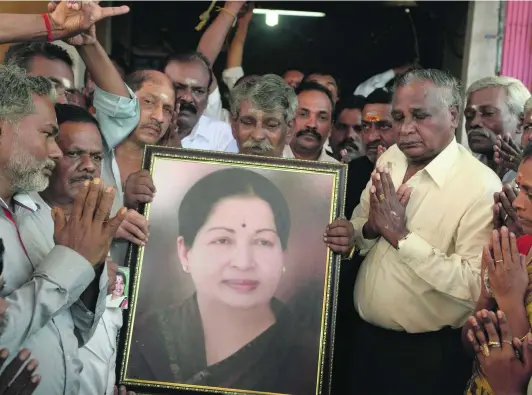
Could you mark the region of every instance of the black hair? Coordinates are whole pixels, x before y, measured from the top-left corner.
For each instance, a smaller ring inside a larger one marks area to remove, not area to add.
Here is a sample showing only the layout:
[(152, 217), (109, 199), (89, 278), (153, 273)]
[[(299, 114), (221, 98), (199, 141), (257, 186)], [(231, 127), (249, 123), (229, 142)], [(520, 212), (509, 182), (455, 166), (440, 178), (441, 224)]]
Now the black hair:
[(322, 85), (316, 82), (302, 82), (296, 90), (296, 94), (298, 95), (302, 92), (309, 91), (318, 91), (323, 93), (326, 94), (331, 103), (333, 113), (335, 109), (335, 103), (333, 99), (332, 95), (329, 89), (328, 89)]
[(200, 52), (194, 51), (170, 54), (163, 62), (162, 69), (161, 71), (164, 72), (169, 63), (173, 62), (182, 63), (188, 63), (198, 61), (204, 65), (208, 71), (209, 77), (208, 87), (210, 87), (213, 81), (213, 76), (212, 67), (207, 57)]
[(363, 108), (366, 103), (365, 97), (360, 95), (354, 95), (350, 94), (341, 98), (336, 105), (334, 119), (336, 119), (344, 110), (349, 109), (357, 109), (362, 112)]
[(116, 276), (116, 278), (121, 277), (122, 277), (124, 285), (125, 285), (127, 280), (125, 274), (119, 271), (117, 271)]
[(66, 122), (81, 123), (88, 123), (95, 125), (100, 131), (100, 127), (98, 121), (85, 109), (75, 105), (69, 104), (62, 104), (58, 103), (54, 105), (57, 118), (58, 126)]
[(523, 157), (522, 162), (523, 162), (532, 158), (532, 143), (528, 143), (524, 149), (522, 156)]
[(152, 80), (151, 74), (149, 70), (137, 70), (127, 75), (124, 80), (125, 84), (134, 92), (136, 92), (141, 89), (144, 83), (148, 81)]
[(340, 94), (341, 91), (340, 86), (340, 80), (334, 76), (334, 74), (330, 72), (326, 71), (310, 71), (312, 72), (304, 73), (304, 77), (302, 81), (304, 83), (308, 82), (312, 82), (313, 81), (309, 81), (309, 77), (313, 75), (322, 76), (329, 76), (333, 78), (339, 94)]
[(255, 196), (267, 202), (272, 210), (277, 231), (283, 250), (287, 248), (291, 224), (290, 211), (287, 201), (278, 187), (267, 178), (253, 171), (240, 168), (231, 168), (213, 172), (197, 181), (185, 194), (178, 211), (179, 236), (183, 236), (186, 246), (192, 246), (199, 230), (204, 225), (216, 203), (225, 198), (236, 196)]
[(41, 56), (50, 60), (59, 60), (65, 62), (71, 69), (73, 66), (73, 60), (65, 49), (57, 45), (46, 42), (24, 42), (10, 46), (5, 55), (4, 60), (4, 64), (13, 64), (28, 71), (29, 69), (30, 63), (35, 56)]
[(375, 90), (368, 95), (366, 99), (366, 103), (364, 104), (391, 104), (392, 102), (393, 95), (391, 91), (390, 91), (386, 89), (380, 88)]

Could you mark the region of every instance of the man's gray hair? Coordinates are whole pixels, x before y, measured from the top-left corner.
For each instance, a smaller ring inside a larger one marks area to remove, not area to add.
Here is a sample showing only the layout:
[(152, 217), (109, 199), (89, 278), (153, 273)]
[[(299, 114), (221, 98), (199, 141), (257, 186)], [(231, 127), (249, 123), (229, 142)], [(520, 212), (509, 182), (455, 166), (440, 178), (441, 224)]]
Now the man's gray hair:
[(466, 99), (473, 93), (482, 89), (495, 87), (504, 89), (507, 95), (506, 103), (511, 114), (515, 115), (516, 117), (520, 117), (524, 111), (525, 104), (531, 96), (530, 92), (520, 80), (506, 76), (490, 76), (478, 80), (472, 83), (466, 92)]
[(273, 74), (266, 74), (266, 75), (254, 77), (235, 86), (231, 92), (230, 107), (233, 118), (238, 117), (241, 105), (245, 101), (250, 101), (254, 108), (267, 112), (281, 112), (286, 122), (290, 122), (294, 119), (298, 104), (297, 96), (293, 88), (287, 85), (281, 77)]
[(0, 65), (0, 120), (5, 120), (12, 124), (17, 124), (20, 120), (34, 112), (35, 108), (32, 95), (35, 94), (39, 96), (48, 96), (55, 104), (56, 96), (56, 91), (51, 81), (45, 77), (35, 76), (28, 76), (24, 70), (15, 65)]
[(532, 97), (531, 97), (525, 102), (524, 109), (524, 113), (526, 113), (532, 110)]
[(460, 91), (460, 82), (453, 76), (449, 73), (438, 69), (413, 69), (400, 76), (396, 81), (393, 88), (394, 94), (398, 88), (409, 84), (416, 81), (428, 81), (433, 83), (437, 87), (444, 88), (442, 90), (441, 99), (442, 103), (449, 108), (453, 108), (460, 112), (463, 103)]

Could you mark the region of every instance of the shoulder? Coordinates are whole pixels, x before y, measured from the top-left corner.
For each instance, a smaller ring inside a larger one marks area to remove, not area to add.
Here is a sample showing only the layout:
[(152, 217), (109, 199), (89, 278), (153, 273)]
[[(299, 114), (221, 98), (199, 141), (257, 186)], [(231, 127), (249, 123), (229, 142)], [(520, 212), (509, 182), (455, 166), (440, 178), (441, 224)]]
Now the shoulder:
[(207, 128), (210, 130), (215, 130), (221, 133), (225, 133), (226, 132), (231, 133), (231, 129), (230, 125), (226, 122), (215, 119), (208, 116), (202, 115), (198, 121), (200, 129), (201, 128)]
[(484, 191), (484, 193), (489, 194), (489, 199), (492, 200), (494, 192), (499, 192), (502, 187), (502, 182), (495, 172), (476, 158), (473, 154), (462, 145), (458, 144), (458, 154), (454, 174), (462, 181), (469, 184), (469, 189), (473, 190)]

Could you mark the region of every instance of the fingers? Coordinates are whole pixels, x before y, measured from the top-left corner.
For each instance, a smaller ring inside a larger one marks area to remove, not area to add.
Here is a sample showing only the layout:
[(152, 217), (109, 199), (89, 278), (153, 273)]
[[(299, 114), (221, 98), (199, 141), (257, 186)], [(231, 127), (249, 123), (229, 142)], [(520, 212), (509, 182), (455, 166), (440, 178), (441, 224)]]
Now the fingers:
[(390, 197), (396, 194), (396, 192), (390, 175), (388, 169), (384, 168), (383, 168), (379, 166), (381, 171), (381, 178), (384, 192), (386, 197)]
[(122, 6), (118, 7), (105, 7), (101, 9), (101, 17), (98, 18), (94, 21), (96, 22), (102, 19), (126, 14), (130, 11), (129, 7), (125, 6)]
[(504, 225), (502, 219), (500, 215), (501, 211), (500, 210), (499, 203), (498, 205), (497, 203), (492, 206), (493, 218), (493, 228), (495, 229), (499, 229)]
[(500, 334), (501, 334), (500, 338), (502, 343), (502, 347), (504, 348), (511, 347), (512, 337), (511, 331), (506, 316), (501, 310), (497, 311), (497, 317), (499, 325)]
[(532, 334), (530, 333), (529, 333), (524, 341), (522, 345), (521, 351), (521, 355), (526, 371), (530, 374), (532, 371)]
[(54, 234), (56, 234), (60, 232), (66, 225), (66, 217), (63, 210), (61, 208), (55, 207), (52, 210), (52, 217), (54, 221)]
[(23, 370), (13, 382), (9, 387), (5, 395), (18, 395), (22, 393), (30, 383), (35, 383), (33, 382), (39, 378), (36, 376), (31, 377), (38, 365), (37, 360), (33, 359), (29, 361), (29, 362)]
[(148, 237), (149, 235), (149, 224), (146, 218), (141, 214), (134, 210), (128, 210), (126, 217), (126, 221), (134, 225), (139, 228), (142, 233)]
[(127, 240), (137, 245), (141, 246), (145, 246), (148, 240), (147, 235), (138, 227), (125, 219), (122, 223), (119, 228), (116, 235), (118, 238), (122, 238)]
[(512, 259), (513, 264), (521, 266), (521, 256), (518, 249), (517, 244), (516, 237), (514, 233), (510, 232), (509, 236), (510, 252)]
[(90, 184), (82, 214), (83, 221), (92, 222), (94, 219), (94, 215), (100, 199), (102, 191), (103, 185), (102, 180), (96, 177)]
[[(414, 188), (408, 187), (403, 195), (399, 198), (400, 204), (404, 207), (406, 207), (408, 204), (410, 198)], [(404, 185), (406, 185), (405, 183)]]
[[(489, 245), (485, 245), (483, 248), (482, 262), (488, 270), (488, 271), (493, 273), (495, 270), (495, 266), (494, 261), (491, 255), (491, 251), (490, 250)], [(482, 281), (485, 279), (481, 279)]]
[(373, 185), (375, 188), (375, 193), (379, 200), (381, 200), (386, 197), (383, 187), (381, 177), (381, 175), (376, 169), (372, 175), (372, 181)]
[(118, 229), (125, 218), (127, 213), (127, 209), (123, 206), (114, 217), (108, 221), (107, 225), (105, 228), (108, 233), (110, 237), (114, 238), (116, 234)]
[(98, 204), (94, 214), (94, 221), (101, 224), (109, 218), (116, 192), (114, 188), (108, 186), (101, 194), (101, 198)]
[[(504, 261), (503, 264), (506, 265), (511, 265), (512, 263), (513, 256), (512, 255), (510, 244), (510, 237), (509, 232), (507, 227), (503, 226), (500, 231), (500, 236), (501, 244), (500, 242), (501, 247), (502, 257)], [(516, 261), (516, 263), (518, 262), (520, 261)]]
[(496, 271), (499, 268), (503, 268), (503, 258), (501, 248), (499, 232), (498, 230), (494, 230), (493, 232), (492, 230), (492, 243), (493, 257)]
[(485, 334), (479, 323), (483, 322), (484, 314), (487, 318), (487, 310), (482, 310), (477, 312), (475, 317), (470, 321), (476, 339), (479, 345), (482, 356), (489, 356), (489, 349), (487, 345), (487, 342)]
[[(29, 359), (30, 353), (28, 349), (22, 349), (19, 353), (17, 357), (13, 359), (9, 365), (6, 368), (0, 377), (0, 394), (4, 394), (6, 391), (10, 383), (16, 375), (24, 363)], [(7, 357), (7, 351), (6, 349), (2, 356), (4, 362)]]
[(335, 252), (340, 253), (344, 253), (349, 252), (352, 247), (352, 235), (353, 233), (352, 224), (348, 221), (344, 219), (340, 219), (335, 221), (329, 225), (326, 229), (323, 240), (327, 244), (329, 248)]
[(326, 233), (327, 235), (328, 231), (336, 228), (344, 228), (347, 226), (348, 226), (349, 221), (348, 221), (344, 218), (339, 218), (335, 220), (326, 227)]
[(487, 333), (489, 343), (490, 342), (496, 342), (500, 343), (500, 338), (497, 329), (498, 321), (496, 316), (494, 312), (490, 311), (486, 315), (482, 315), (483, 320), (482, 320), (485, 332)]
[(81, 218), (89, 189), (90, 182), (88, 180), (83, 183), (83, 185), (78, 188), (78, 192), (74, 201), (70, 217), (71, 220), (77, 221)]
[(506, 183), (503, 187), (503, 193), (507, 199), (510, 205), (511, 207), (511, 205), (516, 198), (517, 194), (516, 195), (515, 191), (511, 185), (507, 184)]

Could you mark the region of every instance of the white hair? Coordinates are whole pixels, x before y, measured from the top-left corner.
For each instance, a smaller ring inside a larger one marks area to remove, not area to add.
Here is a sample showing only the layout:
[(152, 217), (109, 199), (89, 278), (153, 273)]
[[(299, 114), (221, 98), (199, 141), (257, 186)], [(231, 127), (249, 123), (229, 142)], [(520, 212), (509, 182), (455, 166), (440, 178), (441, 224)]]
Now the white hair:
[(532, 97), (531, 97), (525, 102), (524, 109), (524, 113), (529, 112), (531, 109), (532, 111)]
[(466, 91), (466, 98), (469, 99), (469, 96), (474, 92), (487, 88), (491, 88), (495, 87), (504, 89), (507, 95), (506, 103), (511, 114), (519, 118), (523, 113), (525, 108), (525, 104), (531, 96), (530, 92), (521, 81), (515, 78), (506, 76), (491, 76), (483, 78), (472, 83)]
[(242, 102), (249, 100), (255, 108), (267, 112), (273, 112), (278, 111), (282, 113), (286, 122), (290, 122), (294, 119), (298, 104), (297, 96), (292, 87), (288, 86), (281, 77), (273, 74), (266, 74), (266, 75), (254, 77), (235, 86), (231, 92), (231, 113), (234, 118), (238, 117)]
[(462, 99), (460, 91), (460, 82), (448, 72), (436, 69), (413, 69), (399, 77), (396, 81), (393, 88), (394, 94), (399, 87), (407, 85), (415, 81), (430, 81), (437, 87), (441, 88), (440, 97), (442, 104), (449, 108), (454, 108), (458, 111), (460, 111), (462, 104)]

